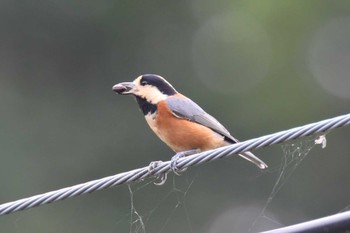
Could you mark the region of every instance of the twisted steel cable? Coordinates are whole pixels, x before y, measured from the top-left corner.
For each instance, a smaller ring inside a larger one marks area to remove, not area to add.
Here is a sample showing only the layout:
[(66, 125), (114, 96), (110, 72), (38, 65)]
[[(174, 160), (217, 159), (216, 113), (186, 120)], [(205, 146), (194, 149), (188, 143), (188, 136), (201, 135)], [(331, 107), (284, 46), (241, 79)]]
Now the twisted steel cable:
[(350, 211), (345, 211), (347, 212), (339, 213), (325, 217), (309, 221), (297, 224), (276, 229), (262, 232), (265, 233), (308, 233), (312, 232), (327, 233), (331, 232), (334, 233), (338, 232), (341, 233), (345, 232), (349, 232), (350, 226)]
[[(8, 214), (27, 209), (45, 204), (62, 200), (73, 197), (103, 189), (109, 188), (134, 181), (142, 180), (148, 177), (165, 174), (171, 171), (171, 161), (167, 161), (159, 164), (150, 171), (149, 166), (114, 175), (65, 188), (41, 194), (0, 205), (0, 215)], [(217, 149), (199, 153), (194, 156), (190, 156), (178, 159), (177, 168), (182, 169), (193, 166), (234, 155), (246, 151), (267, 146), (318, 133), (325, 132), (338, 127), (342, 127), (350, 124), (350, 114), (344, 115), (298, 127), (257, 138), (234, 144), (226, 147), (222, 147)]]

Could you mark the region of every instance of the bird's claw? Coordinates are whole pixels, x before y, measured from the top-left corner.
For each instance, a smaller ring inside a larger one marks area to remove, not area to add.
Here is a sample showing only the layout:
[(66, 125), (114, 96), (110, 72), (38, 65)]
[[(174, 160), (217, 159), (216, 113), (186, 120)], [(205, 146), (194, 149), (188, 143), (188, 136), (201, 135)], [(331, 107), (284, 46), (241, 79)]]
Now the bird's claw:
[(174, 174), (178, 175), (178, 176), (182, 175), (180, 174), (188, 169), (186, 168), (179, 169), (177, 166), (178, 159), (183, 157), (197, 153), (201, 152), (200, 151), (199, 149), (193, 149), (191, 150), (190, 150), (179, 152), (176, 154), (171, 158), (171, 162), (170, 167)]
[(174, 174), (178, 175), (178, 176), (182, 175), (180, 174), (188, 169), (187, 168), (181, 169), (180, 170), (177, 166), (177, 162), (179, 158), (185, 157), (185, 154), (183, 152), (179, 152), (171, 158), (171, 162), (170, 167)]
[[(179, 176), (181, 175), (181, 173), (187, 170), (187, 168), (183, 168), (181, 169), (177, 167), (177, 163), (178, 159), (189, 155), (195, 154), (200, 152), (200, 150), (198, 149), (193, 149), (191, 150), (179, 152), (172, 157), (171, 160), (170, 167), (171, 169), (174, 173), (175, 174)], [(154, 161), (150, 163), (148, 169), (148, 173), (151, 175), (155, 174), (154, 173), (155, 168), (159, 166), (164, 161)], [(158, 183), (154, 182), (155, 185), (163, 185), (166, 181), (168, 172), (165, 173), (156, 175), (154, 176), (158, 179), (160, 179), (160, 182)]]
[(153, 173), (155, 168), (159, 166), (163, 161), (159, 160), (160, 161), (154, 161), (150, 162), (148, 169), (148, 172), (151, 176)]
[[(148, 170), (148, 172), (151, 176), (154, 172), (154, 169), (160, 165), (163, 161), (152, 161), (149, 165)], [(162, 173), (164, 174), (155, 175), (156, 178), (161, 180), (159, 181), (161, 182), (156, 183), (158, 182), (153, 182), (154, 184), (158, 186), (162, 185), (166, 182), (167, 178), (167, 173)]]

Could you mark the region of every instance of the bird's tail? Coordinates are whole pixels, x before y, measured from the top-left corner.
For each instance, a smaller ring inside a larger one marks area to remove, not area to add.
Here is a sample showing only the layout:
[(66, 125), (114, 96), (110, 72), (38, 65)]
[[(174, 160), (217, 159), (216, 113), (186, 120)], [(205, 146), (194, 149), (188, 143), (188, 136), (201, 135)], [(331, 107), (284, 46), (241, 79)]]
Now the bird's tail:
[(261, 160), (252, 153), (248, 151), (244, 152), (238, 155), (245, 159), (253, 163), (258, 167), (261, 169), (265, 169), (269, 167)]

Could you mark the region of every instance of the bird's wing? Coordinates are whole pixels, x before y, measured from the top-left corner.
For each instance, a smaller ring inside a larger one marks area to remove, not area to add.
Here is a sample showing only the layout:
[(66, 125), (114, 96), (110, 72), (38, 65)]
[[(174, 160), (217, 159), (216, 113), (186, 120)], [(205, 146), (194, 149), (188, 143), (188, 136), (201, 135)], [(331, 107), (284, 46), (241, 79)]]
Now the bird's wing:
[(169, 108), (176, 117), (185, 119), (203, 125), (224, 136), (234, 143), (239, 141), (231, 136), (227, 129), (221, 124), (213, 117), (204, 111), (201, 107), (191, 100), (185, 97), (181, 98), (171, 97), (165, 100)]
[[(238, 142), (238, 140), (231, 136), (227, 129), (222, 125), (213, 117), (207, 113), (199, 106), (194, 102), (186, 97), (178, 98), (174, 97), (170, 97), (165, 100), (168, 106), (172, 112), (174, 116), (194, 122), (205, 126), (222, 135), (232, 143)], [(247, 151), (240, 154), (239, 155), (255, 164), (261, 169), (266, 169), (267, 165), (261, 160), (249, 151)]]

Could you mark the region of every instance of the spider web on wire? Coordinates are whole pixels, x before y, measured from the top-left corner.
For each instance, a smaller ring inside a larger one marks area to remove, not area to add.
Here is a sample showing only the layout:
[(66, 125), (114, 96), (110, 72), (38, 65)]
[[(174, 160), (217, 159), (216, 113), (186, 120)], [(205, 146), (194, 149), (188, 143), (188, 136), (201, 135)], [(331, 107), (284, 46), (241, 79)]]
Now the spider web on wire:
[(321, 134), (317, 135), (314, 135), (300, 139), (295, 140), (282, 144), (281, 148), (283, 152), (281, 161), (280, 165), (278, 169), (278, 175), (270, 193), (260, 213), (254, 221), (248, 231), (249, 232), (254, 232), (254, 230), (261, 221), (266, 220), (276, 225), (276, 227), (280, 227), (285, 226), (277, 220), (267, 215), (267, 210), (273, 200), (283, 187), (288, 181), (297, 168), (307, 156), (314, 147), (319, 144), (324, 148), (326, 147), (326, 139), (325, 134)]
[[(129, 233), (142, 233), (151, 232), (166, 233), (178, 214), (182, 215), (183, 222), (181, 224), (186, 230), (186, 232), (193, 232), (186, 202), (186, 198), (191, 188), (195, 181), (196, 177), (189, 178), (189, 176), (185, 174), (181, 177), (172, 176), (164, 186), (155, 186), (156, 179), (146, 182), (148, 183), (141, 182), (133, 184), (128, 184), (128, 188), (130, 199), (130, 212), (126, 214), (124, 218), (118, 220), (117, 225), (125, 224), (125, 222), (129, 222)], [(147, 195), (147, 191), (154, 191), (154, 187), (161, 191), (161, 198), (157, 199), (152, 198), (152, 195)]]
[[(153, 232), (164, 233), (172, 229), (177, 215), (178, 214), (182, 215), (182, 223), (177, 225), (184, 227), (186, 232), (196, 232), (193, 228), (187, 207), (186, 200), (195, 181), (196, 177), (189, 178), (188, 173), (184, 173), (182, 177), (172, 176), (168, 180), (164, 186), (154, 186), (155, 179), (145, 182), (140, 182), (128, 185), (128, 189), (130, 197), (130, 212), (126, 214), (124, 219), (119, 221), (125, 221), (129, 222), (129, 233), (140, 233)], [(278, 169), (268, 171), (277, 174), (276, 180), (262, 208), (260, 213), (252, 222), (247, 232), (255, 232), (263, 222), (267, 221), (269, 225), (274, 225), (278, 227), (284, 226), (276, 219), (270, 217), (267, 210), (274, 199), (298, 167), (314, 147), (319, 143), (325, 148), (326, 138), (322, 135), (318, 135), (292, 141), (281, 145), (282, 151), (282, 158)], [(162, 198), (155, 200), (149, 200), (150, 195), (145, 195), (148, 191), (153, 192), (155, 187), (162, 190)]]

